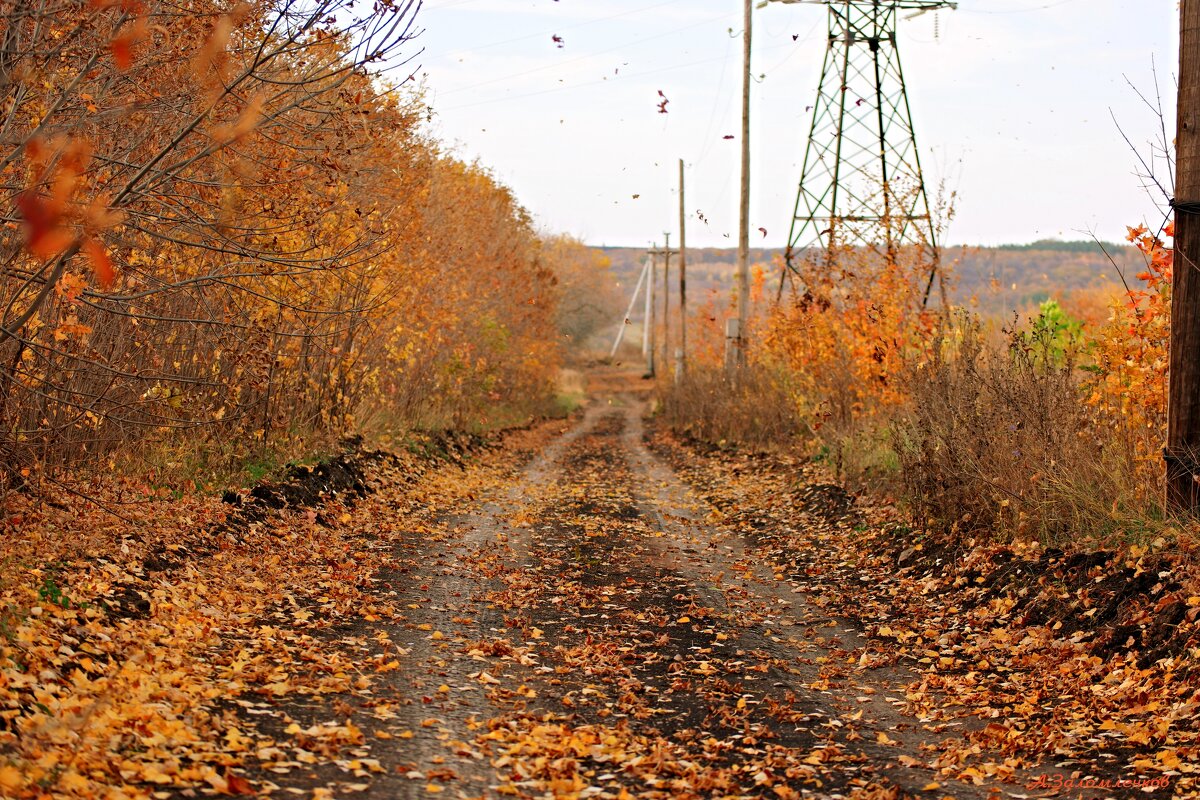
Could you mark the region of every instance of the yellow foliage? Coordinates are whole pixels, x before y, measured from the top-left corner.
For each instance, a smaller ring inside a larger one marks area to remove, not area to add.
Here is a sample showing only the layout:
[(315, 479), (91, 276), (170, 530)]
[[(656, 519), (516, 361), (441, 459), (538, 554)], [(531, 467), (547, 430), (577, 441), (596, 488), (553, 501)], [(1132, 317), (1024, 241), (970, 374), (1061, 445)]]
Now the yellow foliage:
[(812, 264), (802, 270), (802, 285), (794, 289), (790, 300), (777, 306), (767, 319), (764, 346), (767, 354), (788, 368), (795, 382), (798, 402), (816, 430), (828, 423), (840, 432), (886, 418), (907, 402), (902, 374), (907, 365), (927, 347), (935, 328), (936, 317), (922, 307), (929, 267), (919, 259), (882, 259), (863, 249), (845, 249), (833, 259), (836, 267), (815, 268)]
[[(1148, 494), (1157, 493), (1162, 473), (1161, 448), (1165, 440), (1169, 357), (1171, 288), (1173, 251), (1143, 226), (1129, 229), (1128, 239), (1145, 255), (1146, 269), (1136, 275), (1137, 283), (1129, 287), (1124, 295), (1111, 301), (1108, 320), (1089, 338), (1090, 378), (1085, 384), (1088, 403), (1095, 409), (1097, 427), (1125, 441), (1137, 461), (1141, 484)], [(1167, 225), (1166, 236), (1173, 236), (1173, 225)]]
[[(244, 450), (311, 433), (334, 436), (370, 422), (379, 426), (494, 424), (498, 406), (518, 418), (551, 394), (558, 356), (555, 316), (558, 294), (528, 214), (486, 170), (444, 154), (422, 131), (425, 107), (420, 91), (381, 85), (368, 73), (369, 63), (406, 43), (405, 26), (373, 56), (351, 48), (354, 35), (329, 36), (320, 19), (337, 17), (344, 0), (327, 0), (301, 24), (278, 25), (271, 5), (234, 7), (202, 0), (183, 11), (149, 11), (130, 27), (113, 3), (62, 6), (51, 28), (13, 18), (29, 64), (53, 52), (43, 80), (22, 85), (0, 160), (9, 165), (0, 178), (21, 214), (21, 233), (0, 246), (7, 268), (0, 282), (0, 360), (5, 363), (0, 443), (4, 464), (16, 467), (100, 456), (144, 439), (202, 438), (243, 443)], [(408, 10), (390, 7), (377, 13), (403, 18)]]

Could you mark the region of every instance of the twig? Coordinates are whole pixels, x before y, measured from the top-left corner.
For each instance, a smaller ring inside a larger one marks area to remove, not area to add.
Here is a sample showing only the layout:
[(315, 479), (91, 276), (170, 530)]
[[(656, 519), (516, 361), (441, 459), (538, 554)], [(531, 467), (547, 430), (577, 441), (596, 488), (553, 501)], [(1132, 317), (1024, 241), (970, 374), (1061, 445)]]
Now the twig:
[(79, 491), (47, 475), (42, 475), (44, 479), (54, 484), (68, 493), (95, 504), (99, 509), (132, 525), (137, 525), (136, 521), (117, 512), (108, 507), (105, 503), (94, 497)]

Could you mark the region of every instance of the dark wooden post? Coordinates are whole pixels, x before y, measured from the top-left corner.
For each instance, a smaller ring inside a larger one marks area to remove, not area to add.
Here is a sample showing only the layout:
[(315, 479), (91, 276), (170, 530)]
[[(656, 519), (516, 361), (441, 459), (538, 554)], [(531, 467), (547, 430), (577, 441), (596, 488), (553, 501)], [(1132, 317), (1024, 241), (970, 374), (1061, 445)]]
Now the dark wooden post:
[(1200, 415), (1200, 273), (1196, 270), (1200, 255), (1200, 0), (1183, 0), (1180, 4), (1181, 30), (1177, 133), (1177, 159), (1174, 248), (1167, 445), (1165, 450), (1168, 511), (1194, 513), (1200, 510)]
[(686, 374), (687, 354), (687, 326), (688, 322), (687, 311), (686, 282), (686, 218), (684, 172), (684, 160), (679, 158), (679, 218), (680, 232), (679, 255), (679, 293), (680, 339), (679, 353), (675, 378), (677, 383)]

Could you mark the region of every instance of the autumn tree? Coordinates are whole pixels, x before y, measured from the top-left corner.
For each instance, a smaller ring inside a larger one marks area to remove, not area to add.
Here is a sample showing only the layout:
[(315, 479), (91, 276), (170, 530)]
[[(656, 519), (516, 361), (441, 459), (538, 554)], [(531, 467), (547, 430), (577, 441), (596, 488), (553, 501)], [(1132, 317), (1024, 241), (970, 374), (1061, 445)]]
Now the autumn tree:
[(560, 298), (557, 321), (559, 331), (569, 346), (578, 351), (595, 344), (594, 337), (611, 332), (621, 320), (623, 304), (609, 258), (600, 251), (589, 247), (575, 237), (561, 235), (546, 238), (543, 247), (543, 258), (553, 271), (558, 282)]
[(416, 2), (378, 2), (363, 10), (348, 0), (268, 0), (231, 6), (206, 0), (180, 7), (129, 0), (20, 0), (0, 15), (0, 175), (8, 200), (0, 259), (0, 449), (10, 475), (41, 463), (93, 457), (153, 437), (268, 444), (308, 429), (336, 433), (356, 425), (365, 408), (416, 423), (419, 416), (476, 419), (483, 404), (546, 385), (555, 360), (551, 326), (556, 299), (528, 215), (486, 171), (446, 157), (421, 131), (423, 100), (405, 82), (405, 58), (411, 56)]

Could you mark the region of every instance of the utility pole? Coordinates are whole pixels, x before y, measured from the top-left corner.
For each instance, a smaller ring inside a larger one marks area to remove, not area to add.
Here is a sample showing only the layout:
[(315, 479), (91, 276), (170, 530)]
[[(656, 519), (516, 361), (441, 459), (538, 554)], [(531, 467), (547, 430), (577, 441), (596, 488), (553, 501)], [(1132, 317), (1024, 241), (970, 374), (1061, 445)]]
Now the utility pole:
[[(664, 342), (669, 342), (669, 304), (669, 260), (676, 253), (669, 249), (669, 232), (666, 236), (667, 247), (659, 248), (656, 243), (647, 253), (650, 260), (650, 286), (647, 297), (647, 333), (650, 339), (643, 338), (644, 349), (649, 348), (647, 354), (650, 375), (655, 376), (655, 369), (653, 352), (656, 348), (654, 326), (657, 312), (653, 285), (656, 279), (657, 258), (661, 256), (664, 260), (664, 277), (663, 281), (664, 303)], [(668, 363), (670, 356), (669, 349), (664, 345), (664, 363)]]
[(1197, 271), (1197, 261), (1200, 257), (1200, 73), (1200, 0), (1183, 0), (1180, 4), (1180, 69), (1178, 75), (1178, 92), (1176, 145), (1175, 224), (1168, 401), (1168, 430), (1164, 458), (1166, 465), (1166, 498), (1168, 511), (1194, 513), (1200, 510), (1200, 393), (1200, 275)]
[(736, 290), (737, 317), (726, 321), (726, 343), (725, 362), (727, 373), (731, 376), (745, 364), (749, 285), (748, 272), (749, 249), (750, 173), (750, 95), (752, 82), (751, 71), (752, 23), (753, 0), (744, 0), (742, 116), (740, 200), (738, 250), (736, 272)]
[(686, 212), (684, 190), (684, 161), (681, 157), (679, 161), (679, 220), (680, 232), (679, 255), (679, 297), (680, 319), (680, 345), (676, 353), (676, 363), (675, 380), (677, 384), (686, 373), (687, 319), (686, 288)]
[(663, 365), (666, 370), (671, 362), (670, 339), (670, 316), (669, 312), (670, 306), (670, 259), (673, 254), (669, 247), (670, 232), (665, 232), (663, 288), (663, 323), (664, 327), (663, 344)]
[(647, 368), (647, 377), (653, 378), (655, 374), (655, 339), (654, 330), (655, 326), (654, 317), (655, 312), (654, 289), (657, 262), (656, 258), (659, 251), (656, 242), (649, 253), (650, 259), (645, 301), (643, 340), (643, 354), (646, 360)]

